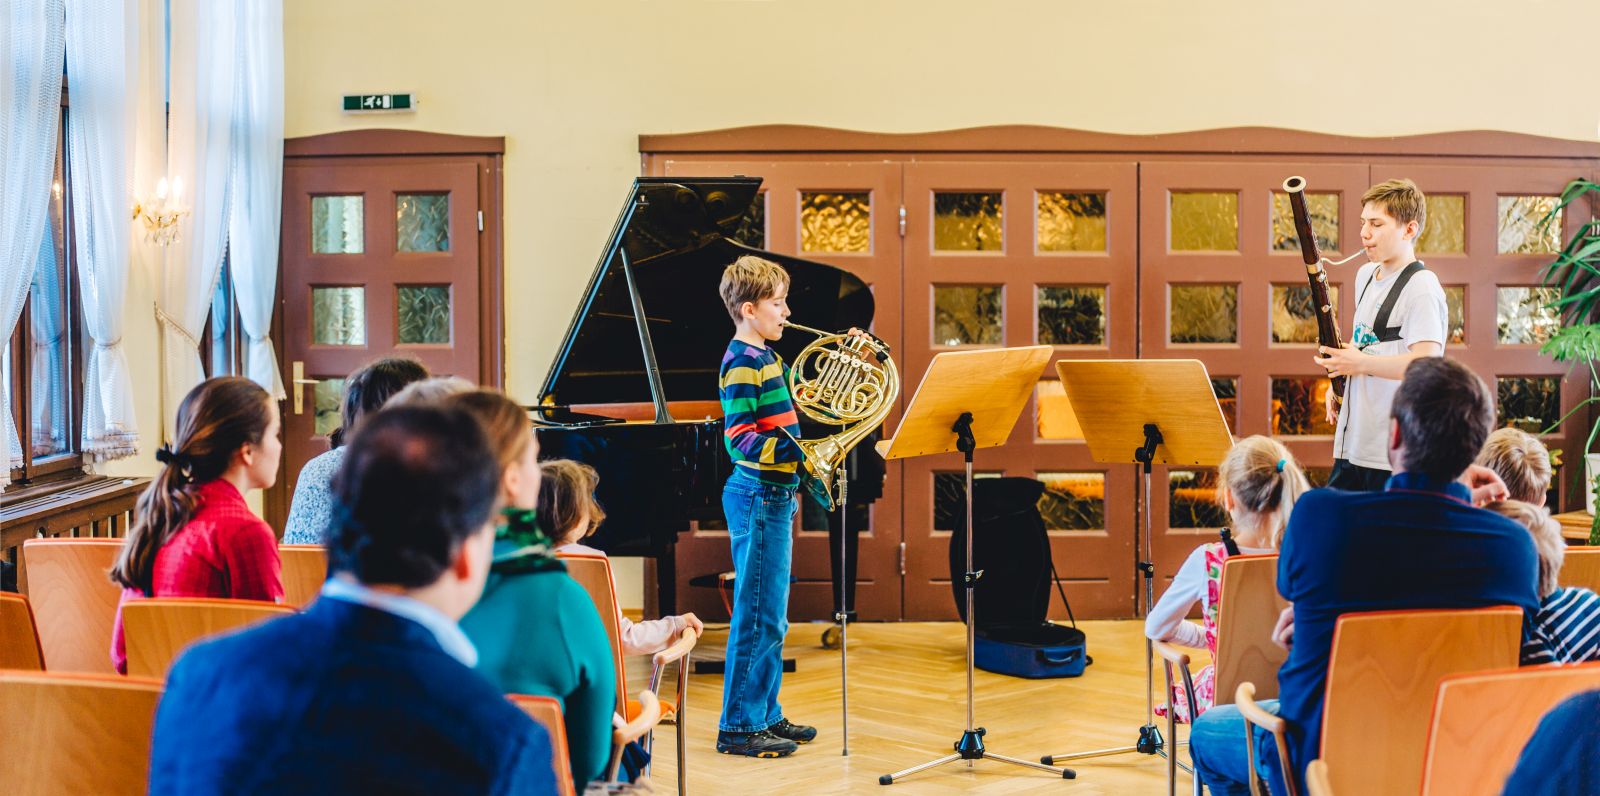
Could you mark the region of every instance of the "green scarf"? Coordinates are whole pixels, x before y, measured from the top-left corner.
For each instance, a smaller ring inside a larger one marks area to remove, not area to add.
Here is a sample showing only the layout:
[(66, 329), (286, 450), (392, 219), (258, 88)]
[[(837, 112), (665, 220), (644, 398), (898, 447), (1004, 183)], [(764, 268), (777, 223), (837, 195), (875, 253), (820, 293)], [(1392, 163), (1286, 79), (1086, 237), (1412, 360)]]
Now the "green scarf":
[(503, 522), (496, 526), (495, 537), (497, 544), (503, 540), (512, 543), (508, 551), (494, 555), (490, 572), (503, 575), (557, 571), (566, 572), (565, 565), (553, 554), (554, 542), (539, 529), (536, 511), (528, 509), (508, 508), (502, 511)]

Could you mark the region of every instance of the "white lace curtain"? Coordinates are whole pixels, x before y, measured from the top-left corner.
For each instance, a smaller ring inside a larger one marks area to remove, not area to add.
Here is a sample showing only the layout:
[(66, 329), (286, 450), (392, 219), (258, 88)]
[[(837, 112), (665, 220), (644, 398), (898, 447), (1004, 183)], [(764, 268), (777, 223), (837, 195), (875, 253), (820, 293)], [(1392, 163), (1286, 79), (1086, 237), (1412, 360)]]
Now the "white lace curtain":
[(166, 249), (156, 314), (160, 329), (163, 371), (162, 416), (167, 439), (172, 439), (177, 408), (186, 393), (204, 379), (199, 337), (213, 297), (227, 241), (233, 144), (233, 102), (235, 94), (236, 19), (234, 3), (209, 0), (171, 0), (170, 106), (167, 172), (184, 186), (182, 201), (192, 212), (180, 225), (180, 238)]
[(283, 149), (283, 57), (282, 0), (237, 0), (239, 45), (237, 56), (240, 89), (236, 100), (233, 135), (234, 155), (231, 186), (232, 210), (229, 228), (230, 263), (246, 344), (244, 356), (245, 373), (281, 400), (285, 395), (269, 331), (277, 278)]
[[(14, 331), (33, 276), (45, 231), (56, 146), (63, 58), (65, 13), (62, 0), (8, 0), (0, 3), (0, 111), (0, 328), (6, 331), (7, 340)], [(16, 426), (8, 391), (0, 391), (0, 448), (6, 451), (9, 466), (20, 464), (21, 444), (14, 437)], [(0, 487), (9, 483), (8, 468), (0, 468)]]
[(125, 296), (130, 266), (132, 178), (140, 68), (140, 0), (68, 0), (66, 60), (71, 83), (72, 111), (67, 124), (74, 214), (73, 237), (75, 242), (85, 328), (93, 342), (86, 358), (81, 445), (86, 463), (129, 457), (137, 452), (138, 436), (132, 398), (130, 371), (122, 341)]

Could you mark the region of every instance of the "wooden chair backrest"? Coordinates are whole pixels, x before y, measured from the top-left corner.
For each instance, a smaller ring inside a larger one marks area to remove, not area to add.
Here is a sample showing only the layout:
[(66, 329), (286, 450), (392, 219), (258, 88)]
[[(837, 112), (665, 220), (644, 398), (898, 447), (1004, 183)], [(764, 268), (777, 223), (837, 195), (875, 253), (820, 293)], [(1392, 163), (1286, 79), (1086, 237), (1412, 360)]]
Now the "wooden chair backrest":
[(1447, 675), (1515, 667), (1518, 663), (1523, 612), (1514, 606), (1472, 609), (1389, 611), (1347, 614), (1339, 618), (1333, 638), (1326, 685), (1320, 758), (1327, 762), (1333, 791), (1346, 794), (1414, 794), (1421, 777), (1431, 708), (1438, 682)]
[(20, 554), (27, 574), (27, 594), (37, 622), (41, 649), (51, 671), (115, 673), (110, 657), (110, 643), (121, 590), (107, 576), (123, 543), (120, 539), (43, 538), (25, 540)]
[(1423, 796), (1500, 795), (1524, 747), (1545, 714), (1570, 696), (1600, 687), (1600, 662), (1566, 666), (1553, 665), (1446, 677), (1439, 683), (1428, 739), (1422, 784)]
[(564, 718), (560, 701), (552, 697), (508, 693), (507, 698), (545, 728), (549, 733), (558, 792), (562, 796), (575, 796), (575, 785), (570, 763), (570, 752), (564, 724)]
[(1271, 633), (1279, 615), (1287, 603), (1278, 593), (1276, 587), (1278, 555), (1234, 555), (1224, 561), (1217, 635), (1217, 653), (1215, 663), (1215, 704), (1232, 704), (1239, 683), (1252, 682), (1257, 686), (1257, 699), (1277, 698), (1277, 673), (1288, 653), (1271, 640)]
[(0, 734), (6, 750), (3, 791), (11, 796), (66, 793), (143, 794), (147, 791), (153, 722), (162, 687), (158, 681), (110, 675), (15, 672), (0, 672)]
[(1587, 588), (1594, 591), (1600, 591), (1600, 548), (1568, 547), (1564, 552), (1563, 564), (1558, 575), (1558, 585), (1563, 586), (1573, 586)]
[(617, 681), (616, 696), (617, 710), (626, 716), (628, 701), (620, 635), (620, 627), (615, 584), (609, 560), (603, 555), (562, 553), (557, 555), (566, 565), (569, 575), (582, 586), (596, 606), (612, 649)]
[(261, 601), (205, 598), (154, 598), (131, 600), (123, 606), (123, 623), (129, 675), (164, 679), (169, 668), (183, 650), (199, 640), (295, 612), (290, 606)]
[(0, 592), (0, 670), (43, 671), (45, 667), (36, 624), (27, 598), (20, 594)]
[(279, 545), (279, 552), (282, 568), (282, 584), (284, 588), (284, 604), (301, 610), (309, 605), (318, 595), (327, 575), (327, 550), (321, 545)]

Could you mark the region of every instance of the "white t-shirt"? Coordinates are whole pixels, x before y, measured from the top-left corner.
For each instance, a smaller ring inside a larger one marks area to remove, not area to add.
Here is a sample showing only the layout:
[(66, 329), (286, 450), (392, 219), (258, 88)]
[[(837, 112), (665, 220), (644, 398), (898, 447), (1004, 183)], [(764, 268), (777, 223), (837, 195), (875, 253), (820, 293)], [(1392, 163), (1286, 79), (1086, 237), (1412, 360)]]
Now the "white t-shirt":
[[(1354, 284), (1357, 294), (1354, 329), (1349, 342), (1364, 353), (1386, 356), (1404, 354), (1417, 342), (1432, 341), (1443, 347), (1446, 340), (1448, 311), (1444, 293), (1436, 275), (1426, 269), (1414, 274), (1393, 307), (1386, 325), (1399, 328), (1401, 337), (1395, 340), (1380, 343), (1374, 326), (1379, 309), (1398, 280), (1399, 271), (1377, 279), (1378, 264), (1369, 263), (1359, 269)], [(1361, 375), (1348, 378), (1333, 445), (1334, 456), (1367, 468), (1391, 470), (1387, 455), (1391, 405), (1400, 381), (1371, 375)]]

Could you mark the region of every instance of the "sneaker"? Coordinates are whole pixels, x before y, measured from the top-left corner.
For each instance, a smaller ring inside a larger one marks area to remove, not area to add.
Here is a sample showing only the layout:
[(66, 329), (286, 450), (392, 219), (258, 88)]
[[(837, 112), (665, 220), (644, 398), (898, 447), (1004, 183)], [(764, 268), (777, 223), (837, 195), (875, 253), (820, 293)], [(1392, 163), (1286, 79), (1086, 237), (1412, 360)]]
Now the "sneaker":
[(794, 724), (786, 718), (782, 718), (775, 724), (767, 728), (766, 732), (781, 738), (800, 744), (805, 744), (814, 740), (818, 731), (812, 726)]
[(797, 750), (797, 744), (793, 741), (778, 737), (771, 732), (765, 730), (751, 733), (718, 732), (716, 747), (718, 753), (763, 758), (776, 758), (788, 756)]

